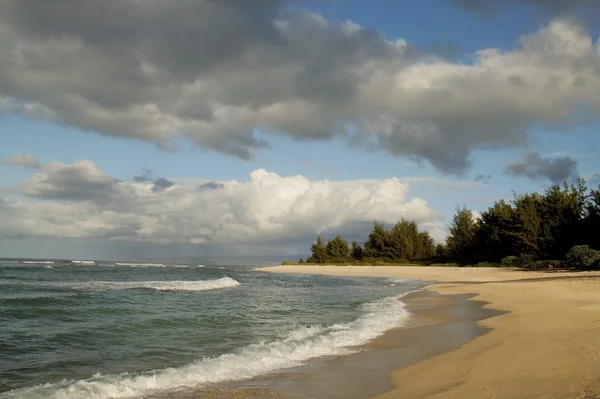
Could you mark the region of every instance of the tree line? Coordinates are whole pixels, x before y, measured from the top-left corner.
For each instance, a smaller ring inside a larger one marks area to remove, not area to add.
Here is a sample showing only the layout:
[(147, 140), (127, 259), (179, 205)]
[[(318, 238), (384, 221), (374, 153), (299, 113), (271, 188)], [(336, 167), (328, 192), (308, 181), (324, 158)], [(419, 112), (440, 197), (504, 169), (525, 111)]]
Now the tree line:
[(600, 188), (588, 189), (584, 180), (580, 179), (572, 184), (553, 185), (541, 193), (513, 194), (512, 201), (498, 200), (478, 217), (464, 206), (457, 208), (449, 227), (449, 234), (444, 243), (436, 244), (428, 232), (420, 230), (414, 221), (403, 219), (389, 229), (379, 222), (374, 222), (373, 229), (362, 246), (356, 240), (350, 244), (339, 235), (325, 243), (320, 235), (311, 247), (311, 256), (305, 261), (301, 258), (299, 263), (367, 263), (372, 264), (383, 263), (414, 262), (423, 264), (454, 263), (458, 265), (507, 266), (534, 268), (563, 267), (567, 266), (586, 269), (600, 268)]

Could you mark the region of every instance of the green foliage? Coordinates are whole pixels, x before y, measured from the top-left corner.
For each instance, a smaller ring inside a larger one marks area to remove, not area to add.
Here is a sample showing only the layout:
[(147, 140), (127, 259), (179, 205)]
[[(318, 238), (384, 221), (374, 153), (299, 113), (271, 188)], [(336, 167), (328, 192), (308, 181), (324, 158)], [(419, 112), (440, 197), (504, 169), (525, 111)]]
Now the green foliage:
[(511, 255), (506, 257), (501, 260), (501, 266), (504, 267), (517, 267), (519, 263), (518, 260), (519, 260), (518, 257)]
[(311, 248), (312, 254), (307, 263), (332, 263), (333, 259), (338, 264), (419, 264), (495, 266), (540, 269), (560, 268), (566, 266), (583, 269), (600, 268), (600, 234), (595, 233), (600, 230), (600, 186), (594, 189), (588, 189), (584, 180), (580, 179), (574, 184), (553, 185), (541, 193), (514, 194), (511, 201), (499, 200), (481, 214), (481, 218), (475, 220), (472, 211), (463, 206), (458, 208), (449, 227), (449, 234), (445, 243), (435, 244), (429, 233), (420, 230), (414, 221), (402, 219), (389, 229), (377, 221), (373, 222), (373, 228), (362, 247), (355, 241), (351, 246), (341, 237), (335, 237), (325, 245), (320, 236)]
[(588, 245), (579, 245), (575, 246), (569, 250), (566, 256), (566, 262), (569, 267), (585, 269), (590, 269), (595, 268), (600, 260), (600, 251), (592, 249), (590, 249)]
[(351, 258), (355, 261), (361, 261), (364, 257), (364, 252), (362, 248), (358, 242), (354, 241), (352, 242), (351, 251), (351, 255), (350, 253)]
[(326, 255), (328, 260), (333, 258), (343, 260), (343, 262), (347, 262), (350, 257), (350, 250), (347, 242), (340, 236), (336, 236), (336, 237), (328, 241), (326, 248)]
[(281, 265), (294, 265), (295, 263), (293, 261), (289, 260), (285, 260), (281, 262)]
[(532, 255), (528, 254), (521, 254), (517, 259), (517, 266), (525, 268), (530, 268), (532, 264), (533, 265), (536, 260)]
[(564, 268), (565, 264), (563, 261), (555, 260), (538, 260), (529, 265), (529, 269), (530, 268), (534, 270), (551, 269)]
[(298, 262), (298, 264), (304, 264), (305, 262), (303, 258), (300, 258)]
[(315, 244), (312, 245), (311, 248), (312, 255), (307, 259), (307, 263), (324, 263), (327, 259), (327, 250), (325, 245), (321, 237), (322, 236), (318, 236)]
[(461, 208), (457, 208), (449, 229), (450, 231), (446, 241), (446, 246), (448, 255), (456, 260), (461, 261), (468, 259), (470, 256), (471, 248), (475, 241), (477, 229), (477, 225), (472, 213), (472, 212), (465, 207)]

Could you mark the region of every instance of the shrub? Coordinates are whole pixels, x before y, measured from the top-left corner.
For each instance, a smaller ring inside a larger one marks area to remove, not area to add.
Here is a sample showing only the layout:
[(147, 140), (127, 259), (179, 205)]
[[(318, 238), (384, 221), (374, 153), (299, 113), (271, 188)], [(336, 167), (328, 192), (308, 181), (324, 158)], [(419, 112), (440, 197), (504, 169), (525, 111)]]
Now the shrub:
[(529, 254), (522, 254), (518, 257), (517, 262), (517, 266), (519, 267), (526, 268), (530, 268), (534, 263), (536, 259), (531, 255)]
[(290, 260), (285, 260), (281, 262), (281, 265), (295, 265), (295, 262), (294, 262)]
[(557, 260), (540, 260), (533, 262), (530, 266), (530, 268), (535, 270), (550, 269), (555, 269), (559, 268), (564, 267), (564, 262)]
[(519, 266), (519, 258), (516, 256), (511, 256), (513, 255), (505, 257), (501, 261), (501, 266), (504, 267), (515, 267)]
[(566, 262), (569, 267), (584, 269), (590, 269), (597, 268), (600, 260), (600, 251), (595, 250), (590, 248), (586, 245), (573, 246), (567, 253), (566, 256)]
[(480, 262), (475, 265), (475, 267), (498, 267), (498, 264), (492, 262), (488, 262), (487, 261), (483, 262)]

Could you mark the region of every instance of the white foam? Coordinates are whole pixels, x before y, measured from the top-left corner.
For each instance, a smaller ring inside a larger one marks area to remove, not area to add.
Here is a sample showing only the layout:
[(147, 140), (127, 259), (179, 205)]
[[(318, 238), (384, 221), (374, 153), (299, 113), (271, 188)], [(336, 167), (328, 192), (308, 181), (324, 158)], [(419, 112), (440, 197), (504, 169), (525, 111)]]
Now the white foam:
[(95, 265), (96, 263), (95, 261), (83, 260), (71, 260), (71, 263), (75, 264), (84, 265)]
[(229, 277), (223, 277), (223, 278), (212, 280), (188, 281), (139, 281), (125, 282), (119, 281), (115, 282), (105, 281), (92, 281), (72, 284), (71, 287), (76, 289), (103, 290), (115, 290), (138, 289), (150, 289), (160, 291), (184, 291), (189, 292), (210, 290), (222, 288), (234, 287), (241, 284), (237, 281)]
[(399, 326), (410, 317), (399, 297), (390, 297), (364, 305), (365, 314), (353, 322), (328, 326), (300, 327), (300, 331), (291, 331), (286, 338), (267, 343), (249, 345), (234, 353), (225, 354), (214, 358), (206, 358), (179, 368), (169, 368), (136, 375), (126, 374), (111, 376), (97, 376), (86, 380), (66, 381), (56, 384), (49, 384), (18, 390), (10, 391), (0, 395), (2, 399), (14, 398), (31, 399), (97, 399), (120, 398), (139, 398), (150, 394), (213, 383), (250, 378), (269, 373), (280, 369), (298, 366), (313, 358), (327, 356), (347, 354), (355, 350), (356, 346), (364, 344), (392, 328)]
[(23, 264), (53, 264), (56, 262), (52, 261), (23, 261)]
[(42, 285), (42, 286), (76, 290), (99, 291), (125, 290), (132, 289), (149, 289), (159, 291), (171, 291), (190, 292), (211, 290), (239, 286), (239, 282), (229, 277), (225, 277), (213, 280), (185, 281), (97, 281), (75, 282), (40, 282), (18, 281), (5, 282), (3, 279), (0, 284), (12, 284), (17, 283), (21, 285), (36, 286)]
[(137, 267), (161, 267), (166, 267), (166, 265), (161, 263), (115, 263), (116, 266), (120, 266)]

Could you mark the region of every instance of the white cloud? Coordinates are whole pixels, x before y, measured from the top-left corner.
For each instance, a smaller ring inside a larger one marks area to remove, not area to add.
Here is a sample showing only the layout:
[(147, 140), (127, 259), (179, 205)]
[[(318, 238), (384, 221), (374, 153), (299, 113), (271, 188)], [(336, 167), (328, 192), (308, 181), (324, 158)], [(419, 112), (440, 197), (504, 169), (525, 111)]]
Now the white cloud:
[(318, 15), (299, 12), (280, 13), (283, 0), (213, 2), (215, 1), (104, 0), (102, 6), (68, 2), (45, 2), (43, 6), (20, 0), (0, 1), (0, 53), (11, 55), (0, 58), (0, 96), (11, 99), (11, 111), (108, 135), (153, 141), (163, 146), (180, 133), (199, 146), (248, 159), (256, 149), (268, 147), (268, 143), (255, 135), (256, 129), (297, 139), (330, 140), (341, 135), (355, 145), (428, 161), (440, 171), (461, 174), (468, 168), (472, 150), (521, 146), (528, 141), (528, 132), (534, 125), (559, 129), (571, 125), (600, 119), (600, 45), (585, 29), (572, 21), (556, 20), (532, 34), (523, 36), (512, 51), (485, 48), (475, 53), (472, 63), (453, 63), (435, 56), (418, 54), (402, 40), (387, 40), (372, 30), (350, 22), (334, 24)]
[(285, 177), (260, 169), (252, 172), (248, 182), (233, 181), (209, 182), (202, 185), (178, 183), (159, 191), (155, 190), (153, 182), (118, 181), (107, 176), (90, 161), (81, 161), (74, 164), (51, 163), (22, 185), (22, 194), (33, 199), (0, 202), (0, 237), (31, 237), (35, 236), (68, 238), (99, 237), (115, 240), (167, 243), (222, 244), (259, 244), (283, 242), (293, 242), (298, 239), (313, 239), (317, 233), (333, 234), (340, 231), (350, 238), (365, 239), (373, 220), (394, 223), (402, 217), (413, 219), (439, 239), (443, 238), (444, 226), (440, 216), (422, 199), (409, 196), (409, 185), (395, 178), (376, 180), (344, 181), (310, 180), (300, 175)]
[(23, 153), (19, 153), (5, 158), (0, 159), (0, 164), (13, 165), (24, 167), (26, 168), (37, 169), (41, 167), (39, 163), (32, 155)]

